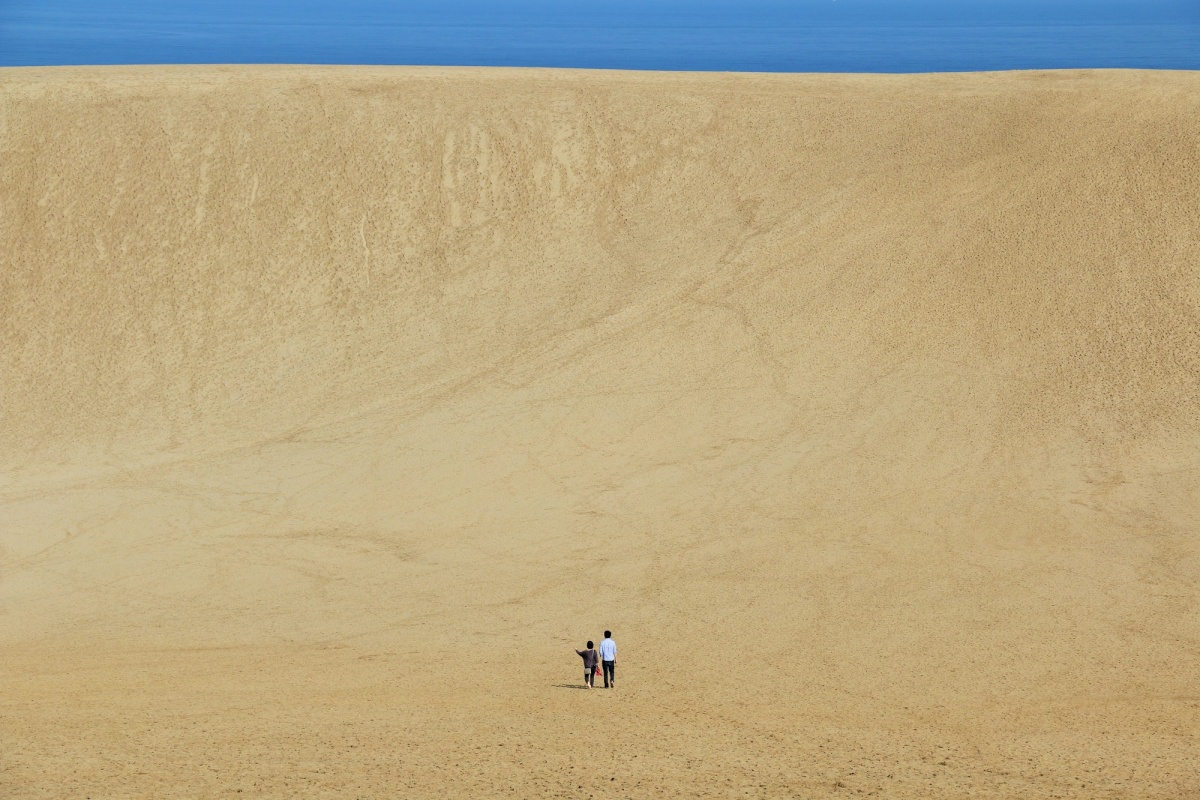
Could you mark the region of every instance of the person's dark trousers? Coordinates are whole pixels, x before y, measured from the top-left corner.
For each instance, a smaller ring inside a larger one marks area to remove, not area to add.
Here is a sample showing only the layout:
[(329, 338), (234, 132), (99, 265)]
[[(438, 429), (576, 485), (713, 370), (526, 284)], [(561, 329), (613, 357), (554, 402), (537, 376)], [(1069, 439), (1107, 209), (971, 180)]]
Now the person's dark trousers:
[(605, 688), (610, 688), (610, 680), (612, 685), (615, 685), (615, 661), (603, 661), (603, 670), (604, 684)]

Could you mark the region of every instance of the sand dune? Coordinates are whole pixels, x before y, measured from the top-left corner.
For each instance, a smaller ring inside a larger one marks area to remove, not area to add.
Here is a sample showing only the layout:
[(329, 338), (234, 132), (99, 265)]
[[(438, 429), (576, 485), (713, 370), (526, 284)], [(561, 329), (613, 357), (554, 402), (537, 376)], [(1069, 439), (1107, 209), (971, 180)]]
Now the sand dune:
[[(370, 68), (211, 67), (0, 69), (0, 793), (7, 797), (360, 796), (1200, 798), (1200, 76), (1191, 73), (1087, 72), (904, 76), (798, 76)], [(582, 692), (576, 648), (609, 626), (620, 644), (619, 690)]]

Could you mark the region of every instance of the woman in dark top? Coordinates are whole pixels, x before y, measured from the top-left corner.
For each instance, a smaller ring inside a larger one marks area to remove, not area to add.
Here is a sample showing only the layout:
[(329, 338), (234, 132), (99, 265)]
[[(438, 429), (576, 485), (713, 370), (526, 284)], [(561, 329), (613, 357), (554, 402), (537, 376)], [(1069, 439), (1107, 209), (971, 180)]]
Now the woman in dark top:
[(576, 650), (577, 654), (581, 656), (583, 660), (585, 668), (585, 684), (587, 688), (593, 688), (595, 675), (599, 657), (597, 651), (593, 649), (593, 641), (587, 641), (587, 650)]

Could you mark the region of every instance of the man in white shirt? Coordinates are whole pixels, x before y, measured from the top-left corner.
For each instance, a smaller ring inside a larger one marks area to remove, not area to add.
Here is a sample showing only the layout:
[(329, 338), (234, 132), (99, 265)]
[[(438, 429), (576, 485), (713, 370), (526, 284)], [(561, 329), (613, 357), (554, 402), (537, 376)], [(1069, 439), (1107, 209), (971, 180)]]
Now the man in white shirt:
[(615, 662), (617, 651), (617, 646), (615, 642), (611, 637), (611, 631), (604, 631), (604, 638), (600, 644), (599, 649), (603, 670), (604, 684), (605, 688), (615, 688)]

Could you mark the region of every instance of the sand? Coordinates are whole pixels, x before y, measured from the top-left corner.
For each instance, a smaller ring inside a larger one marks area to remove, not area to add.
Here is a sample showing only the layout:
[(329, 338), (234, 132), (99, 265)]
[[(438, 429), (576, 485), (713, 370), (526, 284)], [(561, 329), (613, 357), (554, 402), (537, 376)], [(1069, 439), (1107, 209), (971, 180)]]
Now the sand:
[[(416, 68), (158, 67), (0, 69), (0, 793), (5, 797), (582, 797), (1199, 798), (1200, 789), (1200, 74), (1126, 71), (890, 76), (737, 75)], [(609, 627), (619, 644), (618, 689), (584, 691), (576, 649)]]

